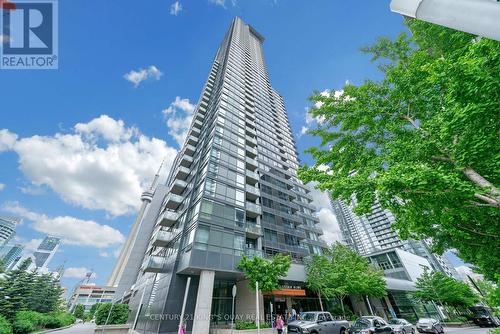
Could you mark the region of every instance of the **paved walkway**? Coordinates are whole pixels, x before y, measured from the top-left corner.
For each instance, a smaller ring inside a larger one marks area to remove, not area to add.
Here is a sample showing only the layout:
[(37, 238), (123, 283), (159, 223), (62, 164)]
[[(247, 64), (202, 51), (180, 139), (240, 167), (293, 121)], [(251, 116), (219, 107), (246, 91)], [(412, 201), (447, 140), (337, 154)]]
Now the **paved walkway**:
[(95, 325), (94, 323), (90, 323), (80, 324), (82, 323), (72, 326), (72, 327), (52, 332), (52, 333), (57, 334), (92, 334), (94, 333)]
[(445, 327), (445, 334), (486, 334), (488, 333), (490, 329), (488, 328), (473, 327), (455, 328)]

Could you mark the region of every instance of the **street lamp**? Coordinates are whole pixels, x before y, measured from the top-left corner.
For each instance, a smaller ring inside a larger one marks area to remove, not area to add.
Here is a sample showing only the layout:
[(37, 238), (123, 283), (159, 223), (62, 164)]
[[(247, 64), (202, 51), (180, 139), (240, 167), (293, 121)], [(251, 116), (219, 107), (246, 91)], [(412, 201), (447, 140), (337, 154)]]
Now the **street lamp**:
[(500, 1), (494, 0), (392, 0), (390, 6), (391, 10), (405, 16), (444, 26), (476, 35), (485, 37), (500, 41)]
[(232, 288), (232, 309), (231, 326), (231, 334), (235, 333), (234, 332), (234, 311), (235, 299), (237, 291), (237, 287), (235, 283)]

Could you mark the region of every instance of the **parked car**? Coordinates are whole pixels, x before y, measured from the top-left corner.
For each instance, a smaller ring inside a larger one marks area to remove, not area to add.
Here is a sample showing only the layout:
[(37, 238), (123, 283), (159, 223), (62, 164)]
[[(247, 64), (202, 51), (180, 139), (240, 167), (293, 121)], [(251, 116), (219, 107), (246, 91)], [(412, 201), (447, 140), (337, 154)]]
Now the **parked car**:
[(444, 328), (442, 324), (437, 320), (432, 318), (422, 318), (417, 321), (416, 327), (419, 333), (433, 333), (435, 334), (444, 333)]
[(344, 320), (333, 320), (333, 318), (329, 312), (302, 312), (300, 315), (300, 319), (290, 322), (287, 327), (288, 333), (293, 334), (330, 334), (348, 334), (349, 323)]
[(395, 332), (383, 318), (376, 316), (364, 316), (357, 319), (350, 328), (349, 333), (352, 334), (395, 334)]
[(500, 326), (500, 318), (494, 315), (492, 310), (490, 308), (482, 306), (474, 306), (476, 307), (471, 307), (470, 310), (473, 314), (472, 321), (477, 325), (481, 327), (496, 327)]
[(414, 334), (415, 330), (413, 324), (404, 319), (398, 318), (392, 318), (394, 319), (390, 319), (388, 323), (391, 328), (392, 328), (395, 334)]

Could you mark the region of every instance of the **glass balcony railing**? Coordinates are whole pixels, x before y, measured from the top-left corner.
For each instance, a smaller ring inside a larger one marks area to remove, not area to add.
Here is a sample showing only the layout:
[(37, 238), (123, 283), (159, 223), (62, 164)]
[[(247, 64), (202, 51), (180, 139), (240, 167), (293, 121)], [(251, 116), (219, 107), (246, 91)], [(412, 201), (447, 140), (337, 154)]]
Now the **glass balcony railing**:
[(250, 185), (246, 185), (245, 189), (247, 194), (247, 199), (254, 200), (260, 197), (260, 192), (259, 188)]
[(179, 215), (177, 212), (169, 211), (164, 211), (160, 216), (158, 222), (161, 226), (164, 226), (169, 227), (175, 224), (177, 221), (179, 217)]
[(176, 235), (178, 231), (172, 231), (160, 230), (155, 234), (153, 235), (152, 242), (153, 245), (163, 247), (167, 246), (169, 242), (173, 240), (173, 239)]
[(254, 169), (258, 168), (258, 164), (257, 160), (253, 159), (249, 157), (246, 157), (246, 162), (247, 166), (251, 167), (250, 169), (254, 170)]
[(247, 257), (252, 257), (256, 256), (259, 257), (263, 257), (263, 254), (261, 250), (259, 250), (251, 248), (246, 248), (244, 252)]
[(258, 174), (249, 170), (246, 170), (246, 176), (247, 182), (251, 182), (249, 183), (254, 184), (259, 181), (259, 177)]
[(246, 222), (245, 227), (246, 233), (252, 236), (258, 237), (263, 235), (262, 228), (261, 226), (254, 223), (248, 222)]
[(165, 258), (161, 256), (151, 255), (152, 256), (147, 256), (144, 261), (142, 267), (144, 272), (148, 272), (159, 273), (163, 271), (164, 266), (165, 262)]
[(166, 206), (168, 209), (175, 210), (178, 208), (183, 201), (183, 197), (175, 194), (174, 193), (170, 193), (167, 195), (166, 202)]
[(179, 166), (176, 171), (175, 178), (178, 179), (182, 180), (186, 180), (188, 176), (190, 173), (190, 169), (182, 166)]
[(247, 216), (251, 217), (255, 217), (262, 214), (262, 210), (260, 205), (254, 203), (248, 202), (246, 202), (245, 207), (246, 205)]
[(180, 162), (180, 166), (186, 167), (190, 167), (193, 161), (193, 158), (191, 156), (187, 155), (182, 155)]
[(187, 186), (187, 182), (182, 180), (176, 179), (172, 184), (171, 189), (170, 187), (170, 192), (178, 195), (182, 194), (182, 193), (185, 189)]

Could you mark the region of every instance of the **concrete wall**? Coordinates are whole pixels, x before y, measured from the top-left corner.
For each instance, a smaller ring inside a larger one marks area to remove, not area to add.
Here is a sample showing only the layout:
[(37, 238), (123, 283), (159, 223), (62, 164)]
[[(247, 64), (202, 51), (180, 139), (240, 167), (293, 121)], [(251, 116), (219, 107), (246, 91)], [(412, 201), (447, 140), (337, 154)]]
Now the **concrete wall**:
[[(243, 280), (236, 283), (237, 287), (237, 295), (235, 299), (235, 315), (240, 318), (237, 318), (237, 320), (255, 320), (256, 316), (256, 301), (255, 292), (250, 290), (249, 285), (248, 287), (249, 281), (247, 280)], [(259, 293), (259, 310), (260, 315), (259, 317), (261, 322), (265, 321), (264, 314), (264, 305), (262, 293)], [(242, 318), (241, 315), (248, 316), (248, 319)]]

